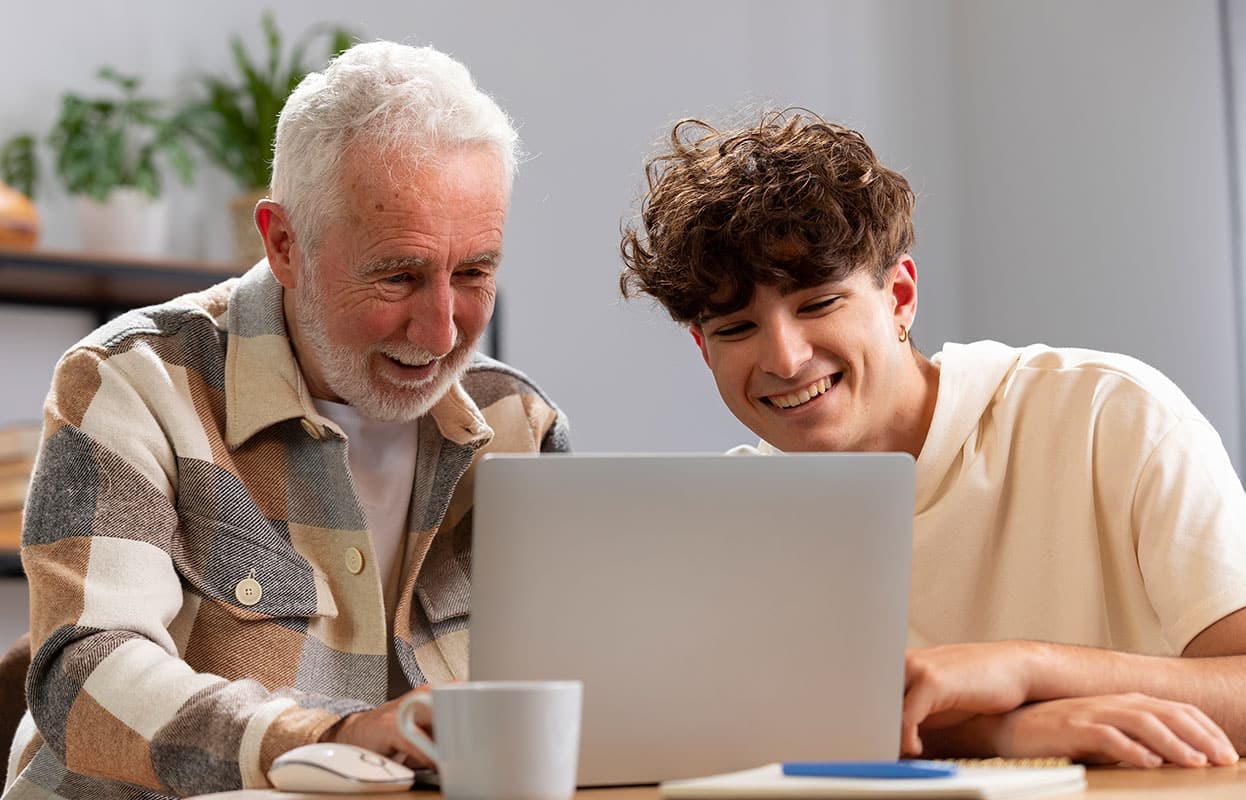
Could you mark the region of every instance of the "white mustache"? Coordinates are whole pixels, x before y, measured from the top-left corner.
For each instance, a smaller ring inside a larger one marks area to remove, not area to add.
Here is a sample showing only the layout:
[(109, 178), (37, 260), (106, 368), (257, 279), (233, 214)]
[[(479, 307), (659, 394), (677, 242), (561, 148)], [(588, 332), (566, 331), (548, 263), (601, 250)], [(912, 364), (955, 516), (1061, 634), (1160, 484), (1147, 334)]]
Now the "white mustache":
[(446, 353), (438, 355), (417, 346), (405, 346), (401, 347), (387, 346), (378, 348), (378, 352), (388, 357), (410, 365), (422, 366), (437, 360), (444, 359), (459, 348), (463, 340), (462, 334), (458, 333), (450, 350)]

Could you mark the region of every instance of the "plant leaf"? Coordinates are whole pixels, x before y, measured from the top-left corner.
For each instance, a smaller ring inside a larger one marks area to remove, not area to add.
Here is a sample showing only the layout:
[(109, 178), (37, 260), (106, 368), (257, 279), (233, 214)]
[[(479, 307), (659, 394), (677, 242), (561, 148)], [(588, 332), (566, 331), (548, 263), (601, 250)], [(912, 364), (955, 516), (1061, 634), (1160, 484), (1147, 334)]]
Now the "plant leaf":
[(139, 77), (123, 75), (110, 67), (106, 66), (101, 68), (97, 73), (98, 77), (106, 81), (116, 84), (123, 92), (128, 94), (136, 91), (142, 80)]
[(188, 118), (194, 121), (187, 126), (187, 137), (214, 162), (247, 188), (265, 187), (271, 182), (271, 160), (279, 115), (290, 93), (308, 72), (303, 60), (309, 44), (319, 37), (328, 35), (333, 56), (350, 45), (354, 34), (349, 30), (324, 24), (313, 26), (296, 40), (282, 70), (282, 37), (271, 12), (265, 12), (260, 19), (263, 35), (263, 58), (253, 58), (238, 35), (230, 38), (230, 48), (237, 77), (235, 82), (217, 75), (200, 79), (207, 98), (192, 104), (194, 111)]
[(35, 142), (34, 137), (26, 133), (14, 137), (8, 141), (0, 151), (0, 179), (33, 200), (34, 188), (38, 178), (38, 168), (34, 150)]

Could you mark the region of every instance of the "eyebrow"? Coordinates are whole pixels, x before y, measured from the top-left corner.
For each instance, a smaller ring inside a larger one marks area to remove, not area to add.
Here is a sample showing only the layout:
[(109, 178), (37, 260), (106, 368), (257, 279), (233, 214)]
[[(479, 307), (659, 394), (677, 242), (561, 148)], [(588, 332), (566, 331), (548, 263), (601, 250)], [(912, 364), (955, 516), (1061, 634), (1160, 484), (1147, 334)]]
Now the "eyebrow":
[[(794, 287), (787, 289), (780, 288), (780, 294), (784, 297), (789, 297), (800, 292), (817, 288), (826, 288), (830, 294), (843, 294), (842, 281), (835, 281), (810, 287)], [(702, 313), (694, 320), (696, 324), (703, 325), (715, 319), (740, 313), (746, 306), (739, 309), (719, 312), (710, 311)]]
[[(415, 271), (427, 269), (431, 264), (431, 259), (419, 256), (395, 256), (378, 260), (366, 266), (362, 271), (362, 277), (369, 278), (385, 274), (406, 271)], [(486, 265), (495, 266), (500, 263), (502, 255), (500, 250), (488, 250), (468, 257), (459, 262), (456, 266), (471, 265)]]
[(364, 267), (361, 273), (363, 278), (369, 278), (379, 275), (394, 272), (426, 269), (430, 263), (429, 259), (416, 256), (397, 256), (382, 259), (371, 263)]
[(502, 254), (500, 250), (488, 250), (469, 257), (459, 262), (459, 266), (466, 265), (487, 265), (496, 266), (502, 261)]

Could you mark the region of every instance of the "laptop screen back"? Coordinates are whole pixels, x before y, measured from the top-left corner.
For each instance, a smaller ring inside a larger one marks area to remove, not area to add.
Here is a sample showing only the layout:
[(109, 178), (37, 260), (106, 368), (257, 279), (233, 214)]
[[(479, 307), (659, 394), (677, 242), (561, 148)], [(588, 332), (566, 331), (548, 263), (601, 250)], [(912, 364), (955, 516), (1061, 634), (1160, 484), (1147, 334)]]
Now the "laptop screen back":
[(914, 463), (906, 454), (796, 454), (766, 457), (695, 455), (489, 456), (478, 466), (475, 489), (470, 670), (472, 680), (580, 678), (585, 683), (579, 785), (647, 783), (752, 767), (775, 760), (894, 759), (898, 754), (911, 549)]

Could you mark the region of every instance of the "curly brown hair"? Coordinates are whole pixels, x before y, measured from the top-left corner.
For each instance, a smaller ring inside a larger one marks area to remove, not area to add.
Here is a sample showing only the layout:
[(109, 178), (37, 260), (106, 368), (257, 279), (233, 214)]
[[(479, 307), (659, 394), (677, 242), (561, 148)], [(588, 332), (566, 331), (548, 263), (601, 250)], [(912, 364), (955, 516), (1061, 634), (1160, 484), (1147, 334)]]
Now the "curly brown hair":
[(756, 284), (775, 285), (785, 292), (843, 279), (857, 270), (869, 269), (880, 287), (890, 266), (912, 247), (914, 195), (904, 176), (881, 165), (861, 133), (827, 121), (803, 108), (764, 113), (758, 125), (735, 131), (720, 131), (700, 120), (683, 119), (671, 130), (669, 151), (653, 156), (646, 165), (648, 190), (642, 201), (639, 226), (624, 229), (621, 250), (625, 266), (619, 284), (625, 298), (645, 293), (657, 299), (677, 322), (693, 323), (707, 315), (733, 313), (749, 304)]

